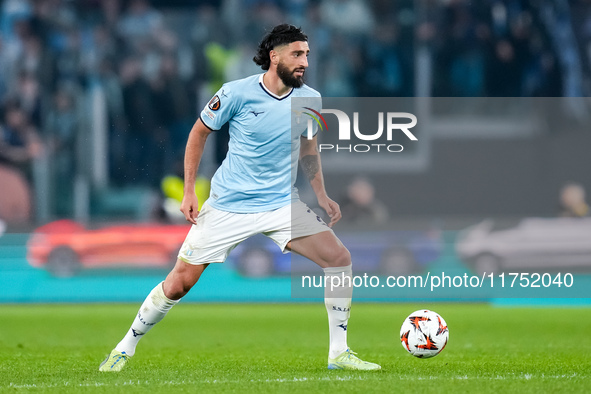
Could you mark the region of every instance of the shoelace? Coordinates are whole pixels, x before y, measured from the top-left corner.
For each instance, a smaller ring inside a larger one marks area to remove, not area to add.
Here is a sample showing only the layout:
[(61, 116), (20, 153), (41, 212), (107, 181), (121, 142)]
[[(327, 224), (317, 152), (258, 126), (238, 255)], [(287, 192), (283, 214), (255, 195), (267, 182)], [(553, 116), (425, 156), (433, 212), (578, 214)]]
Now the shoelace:
[(124, 354), (117, 355), (112, 357), (114, 358), (117, 357), (117, 360), (114, 361), (111, 367), (112, 368), (122, 359), (126, 360), (127, 359), (127, 355), (123, 353)]
[(347, 359), (351, 361), (351, 360), (355, 362), (356, 363), (360, 363), (361, 361), (356, 355), (357, 353), (350, 350), (347, 350), (348, 355)]

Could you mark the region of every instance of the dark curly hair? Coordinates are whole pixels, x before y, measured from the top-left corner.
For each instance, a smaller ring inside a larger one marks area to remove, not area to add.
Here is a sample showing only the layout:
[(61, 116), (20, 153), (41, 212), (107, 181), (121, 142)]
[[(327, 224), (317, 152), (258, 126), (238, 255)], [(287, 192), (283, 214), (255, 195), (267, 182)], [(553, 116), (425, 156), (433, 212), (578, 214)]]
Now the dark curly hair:
[(270, 51), (276, 47), (292, 43), (298, 41), (308, 41), (307, 35), (303, 33), (302, 29), (289, 24), (281, 24), (274, 27), (272, 31), (266, 34), (260, 43), (256, 54), (252, 60), (264, 70), (268, 70), (270, 66)]

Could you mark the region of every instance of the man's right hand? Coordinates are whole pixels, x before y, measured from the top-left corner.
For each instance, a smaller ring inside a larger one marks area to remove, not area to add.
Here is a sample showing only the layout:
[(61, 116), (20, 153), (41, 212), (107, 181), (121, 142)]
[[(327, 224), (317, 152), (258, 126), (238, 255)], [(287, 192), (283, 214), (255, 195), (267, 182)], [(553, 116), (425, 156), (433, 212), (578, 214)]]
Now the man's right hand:
[(196, 220), (199, 213), (198, 208), (198, 199), (194, 193), (189, 192), (184, 194), (180, 209), (184, 215), (187, 221), (193, 224), (196, 224)]

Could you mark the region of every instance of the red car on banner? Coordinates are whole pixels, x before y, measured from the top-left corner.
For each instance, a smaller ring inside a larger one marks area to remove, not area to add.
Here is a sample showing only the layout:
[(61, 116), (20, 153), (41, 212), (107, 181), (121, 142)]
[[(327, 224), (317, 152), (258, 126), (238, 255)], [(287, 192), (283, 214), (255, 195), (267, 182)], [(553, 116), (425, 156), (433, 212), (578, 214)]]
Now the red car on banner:
[[(32, 234), (28, 242), (28, 261), (32, 266), (44, 268), (55, 276), (66, 277), (74, 275), (82, 268), (120, 268), (125, 267), (148, 268), (172, 268), (180, 248), (189, 230), (191, 225), (149, 224), (137, 224), (113, 225), (96, 229), (88, 229), (72, 220), (59, 220), (40, 227)], [(358, 270), (379, 274), (394, 275), (417, 273), (440, 256), (443, 244), (440, 231), (419, 231), (343, 232), (339, 235), (349, 249)], [(287, 275), (293, 272), (315, 272), (318, 268), (315, 264), (300, 256), (282, 253), (273, 241), (263, 236), (256, 236), (239, 245), (232, 253), (229, 263), (245, 277), (265, 277), (273, 275)], [(292, 266), (292, 257), (296, 263)]]
[(27, 246), (29, 263), (36, 267), (44, 267), (55, 276), (72, 276), (83, 267), (103, 268), (127, 266), (154, 267), (171, 268), (174, 264), (179, 250), (188, 232), (190, 225), (136, 224), (117, 225), (96, 229), (88, 229), (72, 220), (59, 220), (40, 227), (34, 231), (29, 240)]

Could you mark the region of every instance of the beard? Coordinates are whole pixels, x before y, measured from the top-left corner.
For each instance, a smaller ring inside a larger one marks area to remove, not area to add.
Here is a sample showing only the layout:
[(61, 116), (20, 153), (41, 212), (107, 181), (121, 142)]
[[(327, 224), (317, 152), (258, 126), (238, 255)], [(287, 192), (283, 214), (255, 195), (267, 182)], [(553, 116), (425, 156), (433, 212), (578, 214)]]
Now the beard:
[(280, 62), (277, 66), (277, 73), (281, 80), (286, 86), (296, 88), (300, 88), (304, 83), (304, 79), (303, 75), (301, 76), (295, 76), (294, 73), (296, 70), (300, 70), (297, 68), (292, 71), (289, 70), (284, 64)]

